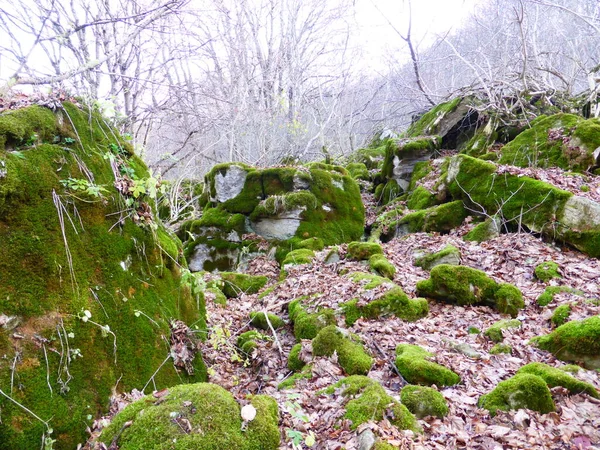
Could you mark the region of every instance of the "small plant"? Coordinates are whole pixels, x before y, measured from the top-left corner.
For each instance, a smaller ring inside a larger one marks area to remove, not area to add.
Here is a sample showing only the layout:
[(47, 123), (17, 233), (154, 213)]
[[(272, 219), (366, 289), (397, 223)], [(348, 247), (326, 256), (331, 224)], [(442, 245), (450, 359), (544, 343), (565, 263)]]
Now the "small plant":
[(97, 199), (103, 199), (105, 194), (109, 191), (101, 185), (97, 185), (85, 179), (79, 179), (69, 177), (71, 178), (60, 180), (61, 184), (70, 190), (78, 193), (82, 193), (88, 196)]

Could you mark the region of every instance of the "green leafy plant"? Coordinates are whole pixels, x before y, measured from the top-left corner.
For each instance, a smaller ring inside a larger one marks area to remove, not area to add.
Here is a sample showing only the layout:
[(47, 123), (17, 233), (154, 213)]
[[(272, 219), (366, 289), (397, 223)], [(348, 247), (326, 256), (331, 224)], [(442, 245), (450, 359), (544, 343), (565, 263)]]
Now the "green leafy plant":
[(75, 192), (82, 193), (88, 196), (93, 198), (100, 199), (109, 191), (101, 185), (97, 185), (85, 179), (79, 179), (69, 177), (71, 178), (60, 180), (61, 184), (70, 190)]

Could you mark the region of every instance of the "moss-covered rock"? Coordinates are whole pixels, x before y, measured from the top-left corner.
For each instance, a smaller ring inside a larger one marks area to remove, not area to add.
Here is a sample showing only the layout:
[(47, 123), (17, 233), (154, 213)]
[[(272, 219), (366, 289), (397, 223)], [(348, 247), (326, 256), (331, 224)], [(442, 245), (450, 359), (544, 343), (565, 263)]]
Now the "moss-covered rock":
[(534, 270), (535, 276), (537, 279), (543, 282), (547, 282), (554, 278), (562, 278), (559, 272), (559, 265), (552, 261), (546, 261), (536, 266)]
[(600, 147), (600, 122), (596, 119), (584, 119), (575, 115), (562, 113), (550, 116), (541, 116), (531, 123), (531, 128), (521, 133), (512, 141), (503, 147), (501, 153), (500, 163), (515, 165), (522, 167), (560, 167), (567, 170), (584, 171), (598, 164), (596, 149)]
[(566, 361), (571, 361), (582, 363), (586, 368), (593, 369), (600, 369), (600, 316), (595, 316), (579, 321), (571, 321), (560, 326), (549, 334), (532, 339), (532, 342), (540, 348), (551, 352), (559, 359)]
[(288, 361), (287, 366), (289, 370), (296, 372), (300, 371), (307, 364), (298, 358), (302, 349), (302, 344), (297, 342), (292, 348), (288, 356)]
[(572, 394), (585, 393), (595, 398), (600, 398), (600, 395), (593, 385), (579, 380), (564, 371), (540, 362), (534, 362), (521, 367), (517, 372), (517, 374), (526, 373), (536, 375), (543, 379), (550, 388), (561, 386), (568, 390)]
[(516, 319), (510, 320), (505, 319), (496, 322), (485, 331), (484, 334), (486, 336), (494, 342), (499, 343), (503, 341), (503, 330), (514, 328), (519, 328), (522, 322)]
[(550, 319), (553, 325), (557, 327), (564, 324), (568, 322), (571, 311), (571, 305), (567, 304), (564, 304), (557, 307), (554, 311)]
[(369, 265), (370, 269), (374, 271), (380, 275), (389, 279), (393, 280), (396, 270), (395, 266), (382, 254), (373, 254), (369, 259)]
[(494, 307), (499, 311), (515, 317), (520, 309), (524, 307), (524, 303), (521, 292), (514, 286), (507, 284), (499, 284), (487, 276), (484, 272), (464, 266), (438, 265), (431, 270), (429, 279), (417, 282), (417, 291), (419, 295), (461, 305), (481, 304)]
[(220, 275), (223, 282), (222, 292), (229, 298), (235, 298), (242, 294), (252, 294), (256, 293), (267, 283), (268, 279), (266, 276), (257, 276), (234, 272), (222, 272)]
[(482, 222), (478, 224), (470, 231), (464, 235), (463, 239), (467, 241), (481, 242), (492, 239), (500, 235), (501, 228), (501, 224), (499, 219), (495, 217), (491, 217), (486, 219)]
[(287, 266), (292, 266), (306, 264), (310, 264), (314, 258), (315, 254), (313, 250), (305, 248), (294, 250), (288, 253), (280, 265), (284, 268)]
[(421, 419), (428, 416), (432, 416), (440, 418), (444, 417), (449, 413), (449, 409), (446, 400), (440, 392), (430, 387), (423, 386), (407, 385), (401, 390), (401, 401), (404, 406), (418, 418)]
[(369, 421), (380, 421), (386, 416), (393, 425), (400, 429), (404, 429), (419, 432), (420, 428), (415, 418), (408, 409), (390, 396), (379, 383), (364, 376), (356, 375), (342, 379), (331, 387), (336, 388), (342, 388), (342, 395), (352, 398), (345, 405), (346, 412), (344, 417), (352, 421), (351, 428), (355, 429), (360, 425)]
[(364, 350), (362, 345), (353, 337), (340, 329), (333, 324), (322, 329), (313, 340), (312, 344), (314, 356), (330, 356), (335, 352), (337, 352), (339, 364), (348, 375), (364, 375), (368, 373), (374, 361), (372, 357)]
[(328, 326), (337, 324), (334, 311), (328, 308), (324, 308), (318, 309), (314, 312), (310, 313), (306, 311), (303, 302), (307, 302), (308, 298), (299, 298), (291, 302), (288, 306), (289, 316), (294, 325), (294, 334), (297, 340), (306, 339), (313, 339), (318, 333), (322, 329)]
[(306, 239), (301, 241), (298, 245), (299, 248), (303, 249), (307, 249), (315, 251), (319, 251), (323, 250), (325, 246), (323, 240), (317, 237), (313, 237), (313, 238)]
[(370, 181), (370, 175), (367, 167), (364, 163), (356, 162), (355, 163), (351, 163), (346, 166), (346, 168), (352, 177), (356, 180), (361, 180)]
[(581, 296), (585, 294), (581, 291), (570, 287), (564, 286), (549, 286), (545, 288), (544, 292), (537, 297), (536, 301), (539, 306), (546, 306), (552, 302), (557, 294), (563, 293), (567, 293), (576, 295)]
[(495, 416), (498, 410), (502, 410), (506, 411), (526, 408), (544, 414), (555, 411), (555, 406), (549, 389), (545, 381), (540, 377), (536, 375), (527, 373), (521, 373), (499, 383), (496, 388), (489, 393), (481, 396), (478, 403), (480, 407), (488, 410), (492, 416)]
[(409, 344), (399, 344), (396, 348), (396, 358), (395, 362), (398, 370), (407, 381), (412, 384), (444, 386), (451, 386), (460, 382), (460, 378), (457, 374), (443, 366), (427, 360), (435, 355), (418, 346)]
[(299, 380), (306, 379), (304, 380), (313, 378), (312, 367), (310, 364), (304, 366), (300, 371), (293, 374), (288, 377), (276, 386), (278, 390), (284, 390), (294, 388)]
[[(171, 335), (170, 320), (181, 320), (199, 331), (199, 337), (205, 332), (205, 309), (198, 285), (185, 269), (181, 243), (167, 231), (156, 217), (154, 204), (157, 183), (141, 160), (132, 153), (130, 145), (96, 113), (65, 102), (56, 112), (39, 106), (0, 113), (0, 243), (0, 314), (19, 317), (21, 324), (9, 334), (0, 331), (4, 358), (0, 360), (0, 390), (10, 394), (12, 384), (21, 388), (12, 390), (12, 397), (50, 425), (55, 449), (72, 449), (87, 438), (86, 430), (92, 419), (105, 412), (114, 386), (120, 391), (143, 388), (151, 377), (160, 389), (187, 381), (206, 380), (206, 371), (200, 357), (188, 362), (191, 375), (165, 360), (171, 351), (164, 338)], [(0, 441), (3, 447), (17, 450), (39, 448), (42, 435), (48, 428), (23, 409), (2, 396), (1, 405)]]
[(419, 256), (415, 258), (414, 265), (428, 271), (437, 265), (443, 264), (454, 265), (460, 265), (461, 257), (459, 249), (452, 245), (448, 245), (440, 251)]
[(257, 342), (265, 339), (265, 336), (261, 333), (254, 330), (250, 330), (239, 335), (236, 342), (236, 346), (246, 355), (252, 354), (253, 350), (257, 348), (258, 344)]
[(278, 316), (274, 314), (270, 313), (266, 313), (261, 311), (262, 312), (250, 312), (250, 321), (251, 325), (257, 328), (264, 330), (270, 330), (269, 322), (274, 329), (282, 328), (286, 323)]
[(352, 242), (348, 244), (348, 257), (355, 260), (368, 260), (372, 255), (379, 254), (383, 254), (383, 250), (380, 244), (371, 242)]
[(497, 343), (490, 349), (489, 353), (492, 354), (511, 354), (512, 352), (512, 347), (509, 345), (502, 343)]
[(97, 441), (109, 446), (114, 440), (121, 450), (153, 450), (164, 449), (167, 444), (169, 448), (182, 450), (192, 448), (200, 450), (231, 448), (243, 450), (274, 450), (279, 447), (280, 439), (278, 424), (278, 406), (273, 398), (263, 395), (253, 396), (249, 401), (256, 410), (256, 417), (242, 429), (241, 407), (229, 392), (219, 386), (207, 383), (171, 387), (157, 402), (156, 397), (148, 396), (136, 401), (117, 414), (110, 425), (104, 429)]

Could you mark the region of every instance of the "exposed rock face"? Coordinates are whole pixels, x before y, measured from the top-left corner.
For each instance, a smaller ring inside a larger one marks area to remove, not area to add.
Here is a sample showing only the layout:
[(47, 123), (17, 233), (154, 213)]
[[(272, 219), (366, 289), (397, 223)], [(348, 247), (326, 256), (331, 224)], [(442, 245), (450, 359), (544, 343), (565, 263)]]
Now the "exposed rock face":
[(240, 194), (244, 187), (247, 174), (247, 172), (244, 168), (231, 164), (224, 173), (217, 173), (214, 178), (215, 184), (216, 197), (214, 200), (221, 203), (234, 198)]
[(170, 321), (193, 322), (205, 331), (205, 306), (190, 295), (191, 282), (182, 281), (183, 265), (181, 243), (164, 228), (154, 214), (154, 198), (142, 193), (134, 198), (129, 188), (137, 182), (149, 185), (150, 176), (144, 163), (132, 153), (129, 145), (95, 113), (65, 102), (56, 112), (36, 106), (0, 114), (0, 165), (5, 171), (0, 181), (0, 356), (0, 388), (50, 424), (52, 434), (29, 413), (4, 397), (0, 398), (0, 447), (21, 450), (39, 448), (43, 434), (54, 440), (53, 449), (73, 449), (87, 438), (88, 416), (106, 413), (112, 391), (140, 390), (152, 378), (160, 390), (183, 381), (206, 381), (206, 372), (200, 357), (189, 359), (194, 351), (187, 347), (181, 371), (165, 359), (171, 354), (164, 338), (171, 334)]
[(251, 222), (251, 227), (254, 232), (268, 240), (277, 240), (281, 241), (290, 239), (294, 237), (299, 227), (302, 220), (302, 214), (305, 209), (294, 209), (289, 211), (285, 211), (273, 217), (259, 219), (255, 222)]

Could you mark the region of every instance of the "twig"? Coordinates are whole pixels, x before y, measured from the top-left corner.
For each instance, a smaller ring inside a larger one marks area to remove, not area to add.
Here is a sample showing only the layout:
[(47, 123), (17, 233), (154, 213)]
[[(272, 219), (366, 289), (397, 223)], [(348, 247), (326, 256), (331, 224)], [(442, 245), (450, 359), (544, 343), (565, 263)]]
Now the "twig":
[(281, 345), (278, 339), (276, 332), (269, 319), (269, 318), (265, 308), (263, 312), (264, 315), (267, 323), (273, 335), (279, 351), (280, 355), (280, 356), (284, 356), (284, 353)]
[(381, 356), (398, 376), (400, 378), (400, 382), (401, 386), (405, 386), (405, 385), (409, 384), (402, 375), (399, 371), (394, 362), (388, 358), (379, 345), (375, 341), (371, 341), (373, 345), (377, 350)]
[(148, 381), (144, 386), (141, 391), (143, 394), (146, 388), (154, 378), (160, 370), (166, 363), (171, 357), (170, 353), (152, 375)]

